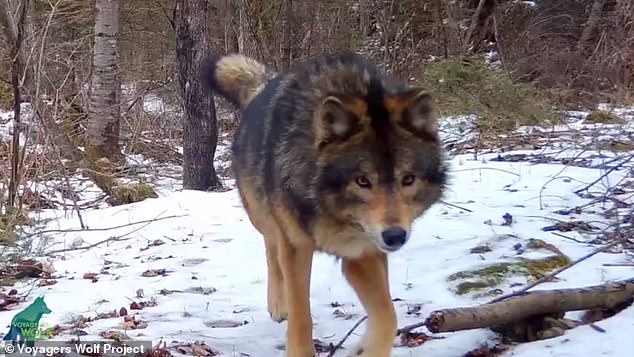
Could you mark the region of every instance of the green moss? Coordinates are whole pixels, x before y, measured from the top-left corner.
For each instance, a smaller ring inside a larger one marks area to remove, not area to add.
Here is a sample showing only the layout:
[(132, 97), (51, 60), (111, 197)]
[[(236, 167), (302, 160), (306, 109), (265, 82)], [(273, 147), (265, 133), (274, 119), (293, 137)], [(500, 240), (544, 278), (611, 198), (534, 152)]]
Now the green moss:
[(462, 295), (477, 291), (483, 290), (492, 287), (498, 284), (494, 281), (469, 281), (458, 284), (456, 288), (456, 292), (458, 295)]
[(497, 280), (497, 278), (502, 278), (509, 272), (511, 265), (510, 263), (496, 263), (477, 270), (469, 271), (463, 271), (453, 274), (449, 276), (448, 280), (452, 281), (460, 279), (481, 278), (492, 280)]
[(526, 244), (526, 248), (528, 249), (537, 250), (545, 250), (549, 251), (558, 255), (563, 255), (563, 253), (555, 246), (544, 241), (540, 239), (530, 238)]
[(27, 226), (33, 226), (35, 223), (33, 219), (27, 216), (24, 212), (21, 212), (17, 214), (0, 214), (0, 245), (11, 245), (15, 243), (19, 240), (20, 236), (19, 232), (20, 227)]
[(86, 146), (85, 138), (79, 125), (87, 119), (87, 114), (81, 106), (73, 102), (68, 108), (65, 115), (62, 119), (60, 124), (60, 128), (65, 135), (76, 145), (81, 146)]
[(520, 258), (520, 262), (515, 265), (515, 271), (533, 279), (539, 279), (547, 275), (553, 271), (570, 263), (570, 259), (564, 255), (556, 255), (538, 259), (532, 259)]
[(111, 192), (110, 203), (114, 205), (126, 204), (131, 203), (138, 202), (144, 200), (148, 198), (158, 198), (158, 196), (154, 190), (151, 186), (145, 183), (137, 183), (133, 185), (120, 185), (113, 187)]
[(0, 109), (4, 109), (7, 110), (13, 107), (14, 103), (14, 99), (12, 86), (5, 82), (1, 81), (0, 82)]
[(475, 254), (481, 254), (485, 253), (490, 252), (493, 250), (487, 245), (481, 245), (475, 247), (470, 250), (470, 253)]
[(490, 291), (501, 284), (508, 278), (514, 276), (523, 276), (530, 280), (540, 279), (553, 271), (570, 263), (570, 259), (564, 255), (554, 255), (548, 257), (536, 259), (519, 258), (516, 262), (505, 262), (492, 264), (478, 269), (458, 272), (453, 274), (448, 277), (448, 281), (464, 280), (456, 285), (455, 291), (457, 295), (462, 295), (477, 291), (481, 291), (485, 290)]
[(507, 132), (515, 129), (519, 126), (553, 123), (561, 119), (554, 112), (550, 103), (546, 100), (546, 96), (532, 84), (515, 81), (508, 72), (491, 68), (483, 59), (473, 59), (463, 60), (456, 58), (451, 58), (427, 65), (423, 77), (423, 86), (432, 92), (437, 103), (441, 115), (465, 115), (470, 114), (477, 115), (479, 119), (477, 125), (481, 132), (492, 133)]
[(611, 112), (602, 110), (594, 110), (585, 118), (585, 122), (590, 123), (614, 124), (623, 123), (624, 121), (619, 117), (615, 114)]

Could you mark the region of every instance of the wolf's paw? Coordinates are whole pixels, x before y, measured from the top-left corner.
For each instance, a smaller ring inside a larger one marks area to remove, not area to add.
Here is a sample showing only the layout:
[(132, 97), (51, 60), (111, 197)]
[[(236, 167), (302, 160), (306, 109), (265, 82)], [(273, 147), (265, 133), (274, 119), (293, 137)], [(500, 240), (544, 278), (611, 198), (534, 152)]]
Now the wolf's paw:
[(277, 322), (281, 322), (286, 320), (288, 316), (288, 312), (285, 304), (280, 300), (275, 301), (270, 301), (268, 305), (268, 311), (272, 320)]
[(346, 357), (390, 357), (391, 355), (389, 351), (380, 352), (375, 349), (368, 347), (364, 344), (359, 344), (351, 349), (348, 353)]
[(358, 344), (352, 348), (350, 350), (346, 356), (347, 357), (351, 357), (366, 356), (365, 351), (363, 344), (360, 343)]
[(269, 310), (270, 317), (273, 321), (278, 322), (282, 322), (286, 320), (288, 316), (288, 313), (285, 311), (275, 310), (273, 311)]

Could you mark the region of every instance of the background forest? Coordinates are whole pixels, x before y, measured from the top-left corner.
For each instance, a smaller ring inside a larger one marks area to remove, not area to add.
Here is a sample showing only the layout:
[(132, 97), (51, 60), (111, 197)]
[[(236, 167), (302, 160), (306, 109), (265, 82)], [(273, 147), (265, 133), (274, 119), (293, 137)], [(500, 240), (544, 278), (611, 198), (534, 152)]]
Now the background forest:
[[(238, 116), (225, 114), (233, 109), (222, 102), (195, 108), (193, 103), (204, 101), (199, 93), (182, 93), (183, 83), (198, 83), (196, 68), (203, 55), (212, 52), (240, 52), (254, 57), (281, 72), (296, 62), (330, 51), (356, 51), (367, 56), (386, 71), (421, 84), (435, 92), (442, 115), (477, 115), (484, 135), (514, 129), (520, 125), (557, 120), (553, 110), (594, 108), (599, 102), (631, 103), (634, 83), (634, 3), (629, 0), (494, 1), (490, 0), (446, 1), (372, 0), (282, 1), (246, 0), (206, 1), (175, 1), (1, 0), (0, 105), (9, 110), (13, 105), (12, 70), (16, 72), (21, 100), (33, 103), (40, 125), (28, 128), (36, 143), (56, 144), (57, 154), (76, 162), (86, 159), (75, 148), (85, 145), (92, 166), (103, 156), (116, 162), (122, 148), (126, 154), (140, 153), (179, 163), (184, 159), (175, 147), (184, 145), (186, 186), (201, 189), (219, 186), (212, 166), (218, 128), (203, 128), (206, 117), (215, 119), (216, 108), (220, 114), (220, 131), (232, 129)], [(29, 156), (26, 149), (21, 176), (29, 175), (30, 169), (58, 163), (45, 155)], [(94, 179), (104, 191), (114, 196), (110, 174)], [(189, 173), (189, 156), (205, 174)], [(148, 98), (155, 98), (152, 110), (148, 112)], [(197, 136), (182, 142), (183, 135)]]

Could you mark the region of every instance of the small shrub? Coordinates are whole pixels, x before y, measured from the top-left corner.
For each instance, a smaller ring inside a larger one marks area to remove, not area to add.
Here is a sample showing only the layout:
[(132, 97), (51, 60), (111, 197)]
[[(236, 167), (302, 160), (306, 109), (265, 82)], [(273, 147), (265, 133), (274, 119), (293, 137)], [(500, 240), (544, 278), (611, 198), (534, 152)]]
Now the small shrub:
[(14, 102), (13, 91), (12, 86), (5, 82), (1, 81), (0, 82), (0, 109), (4, 109), (7, 110), (13, 107)]
[(111, 196), (108, 200), (109, 204), (116, 205), (127, 204), (142, 201), (148, 198), (158, 198), (158, 196), (154, 189), (149, 185), (145, 183), (140, 182), (140, 183), (124, 185), (118, 185), (112, 188)]
[(587, 123), (604, 124), (617, 124), (625, 122), (619, 117), (615, 114), (611, 112), (602, 110), (594, 110), (583, 120)]
[(0, 246), (3, 246), (15, 244), (20, 238), (19, 232), (23, 226), (30, 226), (34, 225), (34, 220), (28, 217), (27, 213), (21, 212), (17, 214), (13, 214), (5, 213), (0, 214)]
[(475, 115), (479, 117), (478, 126), (482, 133), (490, 132), (495, 133), (511, 131), (522, 125), (552, 124), (557, 121), (557, 116), (551, 106), (537, 88), (531, 84), (514, 81), (508, 72), (494, 69), (488, 66), (483, 60), (477, 59), (463, 60), (453, 58), (429, 64), (426, 68), (423, 77), (423, 86), (431, 91), (435, 98), (441, 115)]

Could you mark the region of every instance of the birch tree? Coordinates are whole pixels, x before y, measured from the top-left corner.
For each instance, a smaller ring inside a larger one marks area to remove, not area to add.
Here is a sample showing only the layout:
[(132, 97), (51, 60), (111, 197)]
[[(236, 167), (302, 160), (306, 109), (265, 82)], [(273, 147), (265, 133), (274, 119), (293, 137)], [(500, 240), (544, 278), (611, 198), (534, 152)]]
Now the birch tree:
[(121, 155), (119, 147), (120, 115), (120, 109), (121, 87), (118, 72), (118, 36), (119, 18), (118, 14), (119, 8), (118, 0), (96, 0), (94, 43), (89, 112), (86, 135), (86, 144), (89, 150), (89, 155), (93, 159), (106, 158), (113, 162), (117, 161)]

